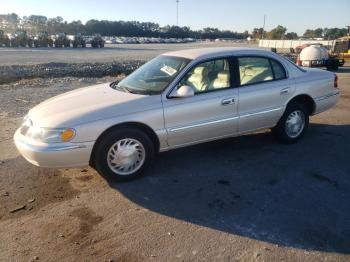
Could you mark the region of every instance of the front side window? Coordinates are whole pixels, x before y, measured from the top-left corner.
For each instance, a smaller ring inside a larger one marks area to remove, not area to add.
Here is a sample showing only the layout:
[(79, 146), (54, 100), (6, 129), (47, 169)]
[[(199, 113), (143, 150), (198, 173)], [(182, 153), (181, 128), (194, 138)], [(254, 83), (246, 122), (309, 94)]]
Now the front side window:
[(140, 94), (160, 94), (174, 79), (189, 62), (190, 60), (185, 58), (169, 56), (159, 56), (154, 59), (148, 62), (118, 83), (118, 84), (113, 87), (118, 90), (123, 91)]
[(180, 85), (187, 85), (193, 88), (196, 94), (201, 93), (222, 89), (229, 88), (230, 86), (230, 74), (229, 63), (227, 59), (218, 59), (205, 62), (201, 63), (197, 65), (181, 80)]
[(273, 80), (273, 73), (272, 69), (270, 65), (269, 59), (260, 57), (241, 57), (237, 59), (239, 64), (240, 82), (242, 86), (243, 85), (258, 83)]

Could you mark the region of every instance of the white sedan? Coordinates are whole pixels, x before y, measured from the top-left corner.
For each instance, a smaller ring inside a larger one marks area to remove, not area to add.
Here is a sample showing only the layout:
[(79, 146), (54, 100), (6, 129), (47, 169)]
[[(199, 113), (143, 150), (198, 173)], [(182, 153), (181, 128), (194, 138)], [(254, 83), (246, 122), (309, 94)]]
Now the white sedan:
[(310, 116), (324, 111), (334, 106), (339, 98), (339, 90), (337, 86), (337, 76), (333, 73), (317, 69), (305, 69), (297, 66), (288, 60), (272, 52), (257, 49), (231, 48), (207, 48), (172, 52), (161, 55), (150, 61), (121, 81), (83, 88), (54, 97), (32, 108), (26, 116), (22, 125), (14, 135), (15, 144), (22, 155), (32, 164), (47, 167), (76, 167), (90, 165), (107, 178), (120, 181), (134, 178), (142, 175), (152, 162), (157, 152), (163, 151), (227, 137), (237, 136), (260, 129), (270, 128), (279, 140), (285, 143), (294, 143), (302, 137), (307, 129)]

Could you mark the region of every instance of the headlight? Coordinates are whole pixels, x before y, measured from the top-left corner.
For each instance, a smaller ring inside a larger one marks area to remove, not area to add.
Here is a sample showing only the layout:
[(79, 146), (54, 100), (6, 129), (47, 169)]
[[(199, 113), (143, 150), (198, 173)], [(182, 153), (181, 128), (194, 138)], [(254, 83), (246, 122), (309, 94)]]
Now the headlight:
[(75, 130), (71, 128), (44, 128), (35, 126), (28, 117), (25, 117), (24, 121), (22, 125), (21, 130), (22, 135), (39, 142), (50, 143), (55, 143), (68, 142), (74, 138), (75, 134)]
[(26, 136), (33, 139), (33, 140), (46, 143), (54, 143), (67, 142), (71, 140), (75, 135), (75, 131), (74, 130), (69, 128), (65, 129), (57, 129), (43, 128), (32, 126), (32, 127), (28, 129)]

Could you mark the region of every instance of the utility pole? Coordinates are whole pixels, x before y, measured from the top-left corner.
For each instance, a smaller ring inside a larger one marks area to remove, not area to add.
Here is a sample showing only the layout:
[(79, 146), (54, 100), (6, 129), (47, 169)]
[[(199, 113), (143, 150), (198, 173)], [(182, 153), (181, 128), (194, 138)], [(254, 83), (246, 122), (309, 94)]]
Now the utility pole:
[(263, 24), (263, 28), (262, 32), (261, 39), (264, 39), (265, 23), (266, 19), (266, 15), (264, 14)]
[(179, 26), (179, 0), (176, 0), (177, 7), (176, 14), (176, 25)]

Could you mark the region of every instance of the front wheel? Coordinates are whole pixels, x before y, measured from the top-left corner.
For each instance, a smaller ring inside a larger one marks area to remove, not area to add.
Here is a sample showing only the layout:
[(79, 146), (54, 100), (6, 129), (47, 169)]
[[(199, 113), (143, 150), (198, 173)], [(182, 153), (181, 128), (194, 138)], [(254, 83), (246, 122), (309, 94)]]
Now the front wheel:
[(119, 128), (121, 129), (111, 131), (106, 134), (98, 141), (92, 157), (92, 161), (93, 165), (98, 172), (109, 180), (116, 181), (127, 181), (142, 176), (153, 161), (155, 153), (155, 148), (150, 138), (143, 132), (137, 129), (129, 128)]
[(286, 110), (276, 126), (272, 129), (273, 133), (281, 142), (286, 143), (294, 143), (301, 139), (305, 133), (308, 127), (309, 121), (309, 115), (305, 107), (302, 104), (295, 103), (288, 105)]

